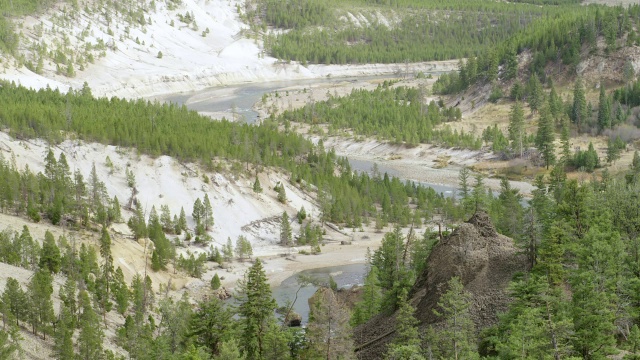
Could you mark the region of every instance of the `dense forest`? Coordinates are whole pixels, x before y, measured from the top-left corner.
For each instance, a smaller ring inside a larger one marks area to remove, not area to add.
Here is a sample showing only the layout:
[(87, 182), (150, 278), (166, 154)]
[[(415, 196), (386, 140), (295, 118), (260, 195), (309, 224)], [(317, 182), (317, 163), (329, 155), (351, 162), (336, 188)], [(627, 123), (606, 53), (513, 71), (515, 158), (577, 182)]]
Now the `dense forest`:
[(452, 131), (447, 127), (436, 129), (438, 125), (451, 121), (461, 120), (460, 108), (452, 107), (447, 108), (432, 101), (429, 105), (424, 104), (424, 90), (402, 86), (392, 88), (393, 82), (386, 81), (373, 91), (358, 89), (353, 90), (350, 95), (343, 97), (331, 97), (326, 101), (309, 103), (305, 107), (291, 111), (285, 111), (277, 120), (284, 122), (302, 122), (313, 125), (328, 124), (329, 135), (336, 134), (340, 130), (349, 130), (356, 134), (414, 146), (424, 142), (450, 147), (458, 147), (479, 149), (482, 144), (481, 140), (473, 135)]
[[(248, 2), (245, 18), (255, 26), (264, 29), (268, 26), (290, 30), (265, 38), (265, 45), (272, 56), (285, 60), (294, 60), (304, 63), (336, 64), (357, 63), (394, 63), (452, 59), (474, 56), (501, 43), (517, 33), (524, 32), (533, 24), (546, 19), (553, 19), (566, 13), (564, 6), (539, 7), (531, 5), (548, 4), (561, 5), (575, 4), (579, 1), (523, 1), (519, 4), (481, 1), (456, 1), (443, 3), (438, 1), (360, 1), (355, 3), (355, 11), (341, 2), (327, 3), (315, 0), (259, 1)], [(574, 7), (572, 13), (585, 12), (579, 7)]]

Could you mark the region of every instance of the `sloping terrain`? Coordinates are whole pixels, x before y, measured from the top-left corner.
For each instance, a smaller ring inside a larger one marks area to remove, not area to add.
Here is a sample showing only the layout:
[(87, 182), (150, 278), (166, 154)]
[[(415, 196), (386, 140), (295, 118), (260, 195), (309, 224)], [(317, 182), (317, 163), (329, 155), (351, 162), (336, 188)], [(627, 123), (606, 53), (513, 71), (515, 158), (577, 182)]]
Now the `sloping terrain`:
[[(441, 319), (432, 311), (438, 309), (438, 303), (441, 297), (447, 290), (447, 282), (453, 277), (459, 277), (464, 287), (471, 295), (470, 313), (477, 331), (497, 323), (497, 314), (506, 310), (510, 300), (506, 288), (515, 273), (525, 270), (525, 259), (511, 239), (497, 233), (491, 221), (486, 213), (477, 213), (467, 222), (462, 224), (448, 237), (439, 242), (428, 257), (426, 269), (418, 278), (409, 295), (416, 310), (415, 315), (423, 329), (429, 326), (437, 326)], [(359, 359), (380, 359), (385, 352), (386, 344), (394, 338), (395, 316), (380, 315), (355, 329), (354, 338)]]

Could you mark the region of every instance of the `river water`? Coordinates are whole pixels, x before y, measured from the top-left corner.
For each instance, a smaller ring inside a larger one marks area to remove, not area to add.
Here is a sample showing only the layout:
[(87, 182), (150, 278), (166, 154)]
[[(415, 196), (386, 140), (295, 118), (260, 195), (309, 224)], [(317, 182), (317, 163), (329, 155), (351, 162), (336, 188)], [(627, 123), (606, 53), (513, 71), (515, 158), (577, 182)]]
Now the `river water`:
[[(284, 81), (211, 88), (200, 91), (168, 95), (157, 100), (171, 102), (186, 106), (190, 109), (203, 113), (234, 113), (244, 118), (246, 122), (252, 124), (258, 121), (258, 113), (252, 108), (262, 98), (263, 94), (296, 86), (350, 82), (383, 79), (392, 79), (392, 76), (382, 77), (371, 77), (301, 80)], [(309, 313), (308, 300), (315, 292), (317, 287), (313, 285), (308, 285), (300, 287), (297, 274), (283, 281), (280, 285), (273, 288), (273, 295), (279, 306), (285, 306), (294, 300), (297, 294), (293, 309), (302, 316), (303, 324), (307, 322)], [(341, 266), (332, 266), (307, 270), (298, 273), (318, 279), (321, 283), (328, 283), (329, 276), (332, 276), (340, 288), (346, 288), (363, 283), (366, 270), (365, 264), (361, 263)], [(375, 162), (359, 159), (351, 159), (347, 157), (353, 170), (363, 172), (371, 173)], [(430, 187), (446, 196), (455, 196), (455, 189), (451, 187), (424, 183), (419, 184)], [(400, 176), (399, 172), (391, 168), (378, 164), (379, 173), (387, 173), (391, 176)]]
[(350, 288), (355, 285), (363, 285), (366, 271), (366, 265), (362, 263), (354, 264), (339, 266), (335, 266), (305, 270), (284, 280), (279, 286), (272, 288), (273, 296), (279, 306), (289, 306), (293, 303), (293, 310), (302, 316), (302, 323), (305, 324), (309, 321), (309, 309), (308, 300), (316, 291), (318, 286), (309, 284), (302, 286), (299, 281), (299, 275), (311, 277), (320, 284), (328, 284), (331, 275), (339, 288)]

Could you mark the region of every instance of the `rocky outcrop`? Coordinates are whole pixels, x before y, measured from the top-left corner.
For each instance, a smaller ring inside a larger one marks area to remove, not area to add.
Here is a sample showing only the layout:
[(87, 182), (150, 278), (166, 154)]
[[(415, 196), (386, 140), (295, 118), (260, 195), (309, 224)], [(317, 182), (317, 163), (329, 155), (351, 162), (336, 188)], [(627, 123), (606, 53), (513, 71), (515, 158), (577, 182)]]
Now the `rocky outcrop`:
[[(447, 282), (455, 275), (460, 278), (465, 288), (472, 296), (470, 313), (478, 331), (496, 323), (498, 313), (505, 311), (510, 301), (506, 288), (516, 272), (525, 270), (526, 260), (515, 246), (513, 240), (497, 233), (487, 214), (477, 213), (467, 222), (462, 224), (449, 236), (437, 244), (427, 260), (427, 266), (423, 273), (419, 276), (410, 293), (411, 302), (416, 308), (416, 316), (420, 323), (421, 328), (436, 324), (441, 320), (433, 312), (440, 298), (447, 290)], [(356, 347), (359, 359), (380, 359), (385, 352), (386, 344), (394, 337), (395, 316), (378, 316), (355, 330)]]

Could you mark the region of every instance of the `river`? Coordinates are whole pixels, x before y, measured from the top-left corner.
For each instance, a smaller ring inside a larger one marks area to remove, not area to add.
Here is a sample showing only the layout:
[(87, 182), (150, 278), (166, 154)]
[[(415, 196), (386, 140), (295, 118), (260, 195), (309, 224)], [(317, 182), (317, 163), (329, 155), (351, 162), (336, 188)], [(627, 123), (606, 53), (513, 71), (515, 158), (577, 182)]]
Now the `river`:
[[(238, 116), (244, 118), (247, 123), (253, 124), (257, 122), (259, 115), (252, 107), (262, 98), (263, 94), (296, 86), (319, 84), (341, 84), (348, 82), (387, 79), (393, 78), (392, 76), (378, 77), (357, 77), (343, 78), (283, 81), (212, 88), (200, 91), (168, 95), (155, 100), (173, 102), (181, 105), (185, 105), (190, 109), (206, 114), (234, 113)], [(273, 294), (279, 306), (285, 306), (297, 296), (293, 309), (302, 316), (303, 323), (307, 322), (309, 313), (308, 300), (318, 288), (312, 284), (301, 287), (298, 281), (298, 273), (283, 281), (280, 285), (273, 288)], [(300, 273), (318, 279), (326, 284), (331, 274), (340, 288), (350, 287), (354, 285), (362, 284), (366, 269), (365, 263), (340, 266), (334, 266), (305, 270)], [(374, 165), (373, 161), (358, 159), (351, 159), (347, 157), (353, 170), (371, 173)], [(446, 196), (455, 196), (455, 189), (447, 186), (423, 183), (419, 184), (430, 187)], [(399, 172), (382, 164), (378, 164), (379, 173), (387, 173), (391, 176), (401, 176)]]

